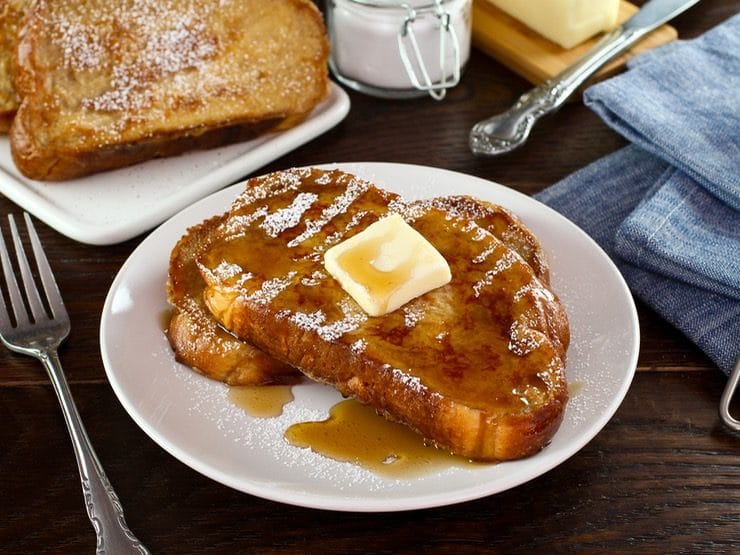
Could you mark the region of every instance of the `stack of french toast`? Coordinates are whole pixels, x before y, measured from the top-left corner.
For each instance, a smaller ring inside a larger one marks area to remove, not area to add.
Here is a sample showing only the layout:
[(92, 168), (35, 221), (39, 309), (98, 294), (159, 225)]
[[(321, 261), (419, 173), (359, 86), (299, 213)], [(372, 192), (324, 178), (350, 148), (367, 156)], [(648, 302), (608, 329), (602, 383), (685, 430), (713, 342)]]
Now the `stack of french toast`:
[[(235, 386), (294, 382), (306, 375), (370, 406), (389, 420), (407, 425), (437, 447), (473, 460), (498, 461), (529, 456), (544, 448), (559, 427), (568, 398), (564, 366), (570, 331), (565, 310), (551, 289), (547, 258), (537, 238), (518, 218), (503, 208), (465, 195), (410, 202), (353, 175), (339, 171), (303, 167), (250, 179), (227, 213), (215, 216), (189, 229), (172, 250), (167, 291), (173, 313), (167, 334), (178, 360), (209, 377)], [(385, 314), (371, 316), (326, 268), (326, 251), (358, 235), (391, 214), (398, 215), (436, 249), (449, 265), (451, 280)]]
[(8, 133), (14, 162), (21, 173), (32, 179), (54, 181), (78, 177), (192, 149), (212, 147), (243, 140), (268, 131), (290, 127), (303, 120), (328, 93), (327, 57), (329, 48), (321, 14), (311, 0), (0, 0), (0, 130)]

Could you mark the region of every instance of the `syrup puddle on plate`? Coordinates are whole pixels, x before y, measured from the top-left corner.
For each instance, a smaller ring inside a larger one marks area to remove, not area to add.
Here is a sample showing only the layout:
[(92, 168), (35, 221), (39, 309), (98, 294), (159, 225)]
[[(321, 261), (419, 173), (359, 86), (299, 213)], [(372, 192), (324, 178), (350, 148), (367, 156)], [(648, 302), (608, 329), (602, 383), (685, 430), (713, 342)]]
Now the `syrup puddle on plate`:
[(584, 385), (582, 381), (576, 381), (568, 384), (568, 390), (570, 397), (574, 397), (581, 393)]
[(261, 385), (259, 386), (234, 386), (230, 387), (228, 395), (231, 402), (238, 406), (251, 416), (263, 418), (269, 418), (281, 416), (285, 405), (293, 401), (294, 398), (291, 385)]
[(400, 479), (414, 477), (453, 466), (464, 467), (478, 464), (426, 445), (422, 437), (405, 426), (388, 421), (370, 408), (352, 399), (342, 401), (331, 408), (329, 419), (322, 421), (297, 423), (286, 429), (285, 438), (293, 445), (303, 448), (310, 448), (315, 452), (340, 462), (350, 462), (387, 477)]

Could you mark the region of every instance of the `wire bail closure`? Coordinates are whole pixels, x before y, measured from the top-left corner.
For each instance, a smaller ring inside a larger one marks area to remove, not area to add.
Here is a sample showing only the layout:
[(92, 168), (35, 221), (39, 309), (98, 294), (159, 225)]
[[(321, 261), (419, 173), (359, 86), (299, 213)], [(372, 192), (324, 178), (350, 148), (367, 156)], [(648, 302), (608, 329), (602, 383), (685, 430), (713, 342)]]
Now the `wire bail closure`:
[(730, 407), (731, 401), (736, 391), (740, 391), (738, 387), (740, 383), (740, 355), (736, 360), (734, 368), (723, 391), (720, 402), (719, 412), (722, 420), (727, 427), (737, 432), (740, 432), (740, 420), (732, 416), (730, 412)]
[[(417, 18), (416, 10), (407, 3), (401, 5), (408, 11), (397, 36), (399, 52), (404, 67), (413, 86), (419, 90), (426, 91), (436, 100), (441, 100), (445, 97), (447, 89), (456, 86), (460, 79), (460, 51), (458, 39), (454, 28), (450, 23), (450, 14), (442, 5), (442, 0), (435, 0), (435, 16), (439, 21), (439, 59), (441, 80), (433, 84), (423, 58), (413, 29), (413, 25)], [(454, 64), (451, 72), (447, 71), (446, 63), (447, 45), (447, 34), (450, 37), (454, 59)], [(410, 43), (414, 61), (410, 58), (406, 42)], [(422, 76), (420, 80), (414, 67), (414, 62)]]

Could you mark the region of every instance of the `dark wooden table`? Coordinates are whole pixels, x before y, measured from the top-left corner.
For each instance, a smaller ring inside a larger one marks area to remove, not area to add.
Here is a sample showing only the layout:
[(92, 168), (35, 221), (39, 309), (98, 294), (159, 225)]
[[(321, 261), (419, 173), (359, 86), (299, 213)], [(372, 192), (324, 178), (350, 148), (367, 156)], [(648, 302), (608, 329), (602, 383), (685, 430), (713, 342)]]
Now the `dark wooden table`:
[[(447, 507), (402, 513), (376, 514), (331, 513), (278, 504), (229, 489), (193, 471), (160, 448), (127, 415), (107, 382), (99, 350), (99, 319), (106, 294), (117, 271), (143, 237), (109, 247), (82, 246), (39, 223), (40, 233), (72, 318), (73, 330), (60, 355), (88, 433), (124, 506), (129, 526), (154, 553), (405, 552), (508, 552), (569, 551), (677, 553), (740, 552), (740, 436), (722, 429), (716, 407), (726, 378), (697, 348), (649, 309), (638, 303), (642, 334), (638, 373), (625, 401), (609, 424), (584, 449), (560, 466), (526, 484), (487, 498)], [(269, 165), (264, 171), (334, 161), (387, 161), (432, 165), (491, 179), (531, 195), (596, 159), (621, 147), (624, 142), (578, 101), (540, 124), (529, 143), (517, 152), (495, 159), (475, 159), (468, 151), (467, 136), (472, 123), (506, 107), (530, 85), (494, 61), (475, 51), (463, 80), (444, 100), (383, 101), (351, 93), (352, 109), (345, 121), (323, 136)], [(94, 552), (94, 533), (85, 513), (72, 448), (52, 389), (39, 363), (1, 349), (0, 358), (0, 551), (13, 553)], [(683, 38), (694, 37), (739, 11), (740, 1), (706, 0), (673, 22)], [(0, 213), (19, 211), (10, 201), (0, 197)]]

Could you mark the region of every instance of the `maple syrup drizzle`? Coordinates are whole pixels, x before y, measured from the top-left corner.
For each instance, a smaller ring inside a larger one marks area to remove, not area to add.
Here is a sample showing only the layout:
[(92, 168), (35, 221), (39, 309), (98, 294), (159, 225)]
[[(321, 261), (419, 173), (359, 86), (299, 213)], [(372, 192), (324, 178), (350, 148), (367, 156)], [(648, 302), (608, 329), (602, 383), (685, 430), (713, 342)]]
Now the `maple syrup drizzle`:
[(232, 386), (229, 390), (228, 396), (231, 401), (242, 409), (251, 416), (262, 418), (271, 418), (280, 416), (282, 414), (284, 407), (294, 399), (291, 386), (289, 385), (261, 385), (259, 386)]
[(170, 324), (173, 314), (172, 310), (168, 308), (161, 311), (158, 316), (158, 320), (161, 331), (167, 332)]
[(582, 390), (584, 385), (582, 381), (576, 381), (568, 383), (568, 392), (570, 397), (574, 397), (579, 394)]
[(341, 462), (351, 462), (384, 476), (394, 478), (409, 478), (452, 466), (468, 466), (478, 464), (453, 455), (425, 444), (423, 438), (405, 426), (388, 421), (370, 408), (352, 399), (341, 402), (332, 407), (329, 418), (323, 421), (298, 423), (291, 426), (285, 432), (286, 439), (293, 445), (304, 448), (309, 447), (315, 452)]

